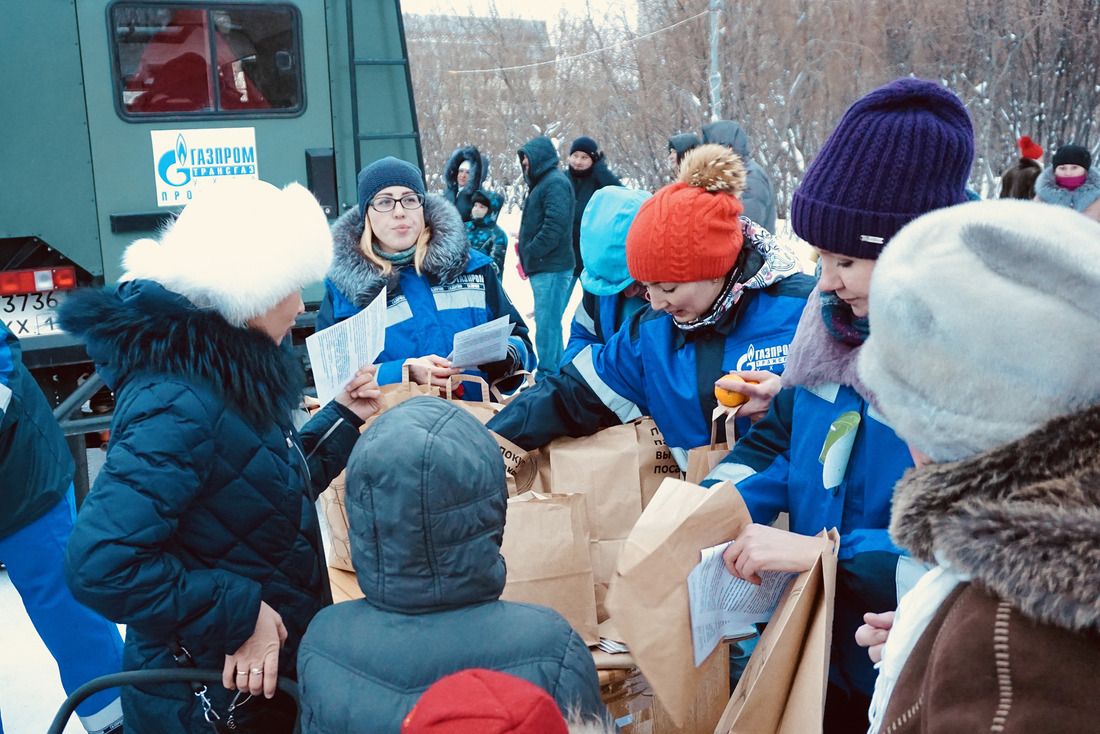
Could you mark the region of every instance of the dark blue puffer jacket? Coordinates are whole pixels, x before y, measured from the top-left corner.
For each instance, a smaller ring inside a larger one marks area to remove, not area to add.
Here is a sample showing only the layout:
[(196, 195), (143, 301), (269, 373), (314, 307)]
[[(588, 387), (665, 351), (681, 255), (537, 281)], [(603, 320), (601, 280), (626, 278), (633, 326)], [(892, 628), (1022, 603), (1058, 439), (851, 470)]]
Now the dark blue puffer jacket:
[(384, 413), (363, 435), (349, 459), (345, 500), (349, 518), (352, 560), (365, 598), (334, 605), (317, 614), (302, 643), (299, 668), (303, 734), (398, 734), (403, 720), (424, 691), (439, 678), (467, 668), (487, 668), (516, 675), (547, 690), (562, 710), (575, 709), (586, 717), (607, 718), (591, 654), (580, 637), (559, 614), (545, 607), (500, 601), (507, 571), (500, 551), (506, 512), (505, 472), (498, 445), (483, 426), (466, 411), (438, 398), (420, 396)]
[(524, 204), (519, 235), (519, 254), (522, 268), (527, 275), (549, 272), (574, 271), (575, 263), (572, 243), (575, 197), (569, 177), (558, 168), (557, 154), (552, 142), (547, 137), (536, 137), (526, 144), (518, 151), (521, 161), (524, 156), (530, 161), (525, 177), (530, 189)]
[[(363, 422), (341, 405), (329, 404), (298, 433), (292, 428), (291, 413), (299, 404), (304, 375), (294, 356), (260, 332), (232, 326), (213, 310), (201, 310), (153, 281), (132, 281), (112, 289), (85, 290), (71, 295), (61, 310), (62, 327), (83, 339), (101, 375), (117, 396), (107, 460), (82, 508), (67, 548), (67, 577), (76, 599), (113, 621), (128, 625), (124, 653), (124, 669), (176, 668), (168, 644), (178, 642), (192, 654), (198, 667), (221, 669), (225, 658), (253, 634), (261, 599), (281, 615), (289, 635), (280, 655), (280, 674), (294, 676), (298, 642), (315, 613), (331, 600), (314, 500), (344, 465)], [(186, 683), (122, 689), (127, 730), (181, 732), (208, 730), (197, 700)], [(255, 699), (235, 715), (243, 727), (265, 710), (263, 700)], [(220, 686), (210, 686), (209, 696), (223, 716), (232, 694)]]

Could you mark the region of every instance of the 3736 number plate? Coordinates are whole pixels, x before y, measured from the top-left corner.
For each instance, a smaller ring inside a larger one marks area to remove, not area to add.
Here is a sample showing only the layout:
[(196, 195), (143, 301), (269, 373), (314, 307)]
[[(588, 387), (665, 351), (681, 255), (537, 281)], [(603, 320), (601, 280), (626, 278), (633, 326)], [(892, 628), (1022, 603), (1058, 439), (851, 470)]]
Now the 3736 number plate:
[(50, 291), (27, 294), (19, 294), (0, 296), (0, 313), (6, 325), (16, 336), (22, 338), (43, 335), (62, 331), (57, 323), (57, 310), (64, 298), (64, 291)]

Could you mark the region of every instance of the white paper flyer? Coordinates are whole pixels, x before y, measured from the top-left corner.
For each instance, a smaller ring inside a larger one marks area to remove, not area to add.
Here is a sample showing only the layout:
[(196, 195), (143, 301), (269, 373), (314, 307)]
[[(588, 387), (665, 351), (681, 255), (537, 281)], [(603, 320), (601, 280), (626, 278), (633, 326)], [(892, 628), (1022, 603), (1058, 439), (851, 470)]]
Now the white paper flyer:
[(750, 625), (769, 620), (787, 586), (797, 573), (767, 571), (760, 573), (762, 583), (758, 586), (730, 574), (722, 560), (722, 554), (729, 543), (701, 550), (702, 560), (688, 575), (689, 598), (695, 666), (701, 665), (722, 639), (739, 637), (751, 632)]
[(385, 331), (386, 291), (384, 288), (369, 305), (357, 314), (324, 330), (307, 337), (306, 344), (319, 400), (324, 406), (350, 382), (360, 367), (373, 363), (384, 348)]

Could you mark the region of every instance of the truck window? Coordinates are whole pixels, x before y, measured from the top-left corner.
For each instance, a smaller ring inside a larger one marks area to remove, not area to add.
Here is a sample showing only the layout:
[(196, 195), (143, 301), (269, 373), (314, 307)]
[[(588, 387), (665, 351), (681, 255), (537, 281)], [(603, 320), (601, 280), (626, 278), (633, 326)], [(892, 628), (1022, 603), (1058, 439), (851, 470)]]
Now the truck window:
[(298, 113), (303, 108), (299, 16), (296, 8), (288, 5), (236, 5), (221, 3), (207, 7), (185, 6), (150, 2), (118, 2), (109, 7), (109, 16), (117, 105), (123, 119), (149, 119), (155, 117), (204, 117), (282, 115)]

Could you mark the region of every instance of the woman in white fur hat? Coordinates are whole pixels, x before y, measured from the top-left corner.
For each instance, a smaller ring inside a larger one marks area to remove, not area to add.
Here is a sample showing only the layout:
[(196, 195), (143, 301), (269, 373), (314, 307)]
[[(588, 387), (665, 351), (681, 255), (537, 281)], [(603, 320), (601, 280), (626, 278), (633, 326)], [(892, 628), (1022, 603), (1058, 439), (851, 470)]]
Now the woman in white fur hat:
[[(327, 220), (311, 193), (294, 183), (281, 190), (258, 180), (220, 184), (200, 194), (158, 238), (137, 240), (125, 253), (125, 275), (118, 286), (74, 293), (61, 309), (63, 327), (83, 340), (101, 375), (117, 396), (107, 460), (80, 512), (68, 546), (67, 577), (76, 599), (113, 621), (128, 625), (124, 653), (125, 670), (179, 667), (173, 656), (185, 650), (193, 666), (223, 670), (223, 687), (206, 691), (220, 722), (247, 732), (290, 732), (296, 719), (294, 703), (275, 693), (278, 675), (294, 675), (298, 641), (314, 614), (331, 600), (314, 500), (344, 466), (364, 420), (377, 410), (380, 394), (369, 366), (298, 432), (291, 422), (304, 388), (304, 374), (292, 352), (280, 345), (303, 307), (299, 289), (323, 276), (331, 260), (332, 243)], [(209, 729), (202, 705), (187, 683), (123, 688), (122, 701), (128, 730), (187, 733)]]

